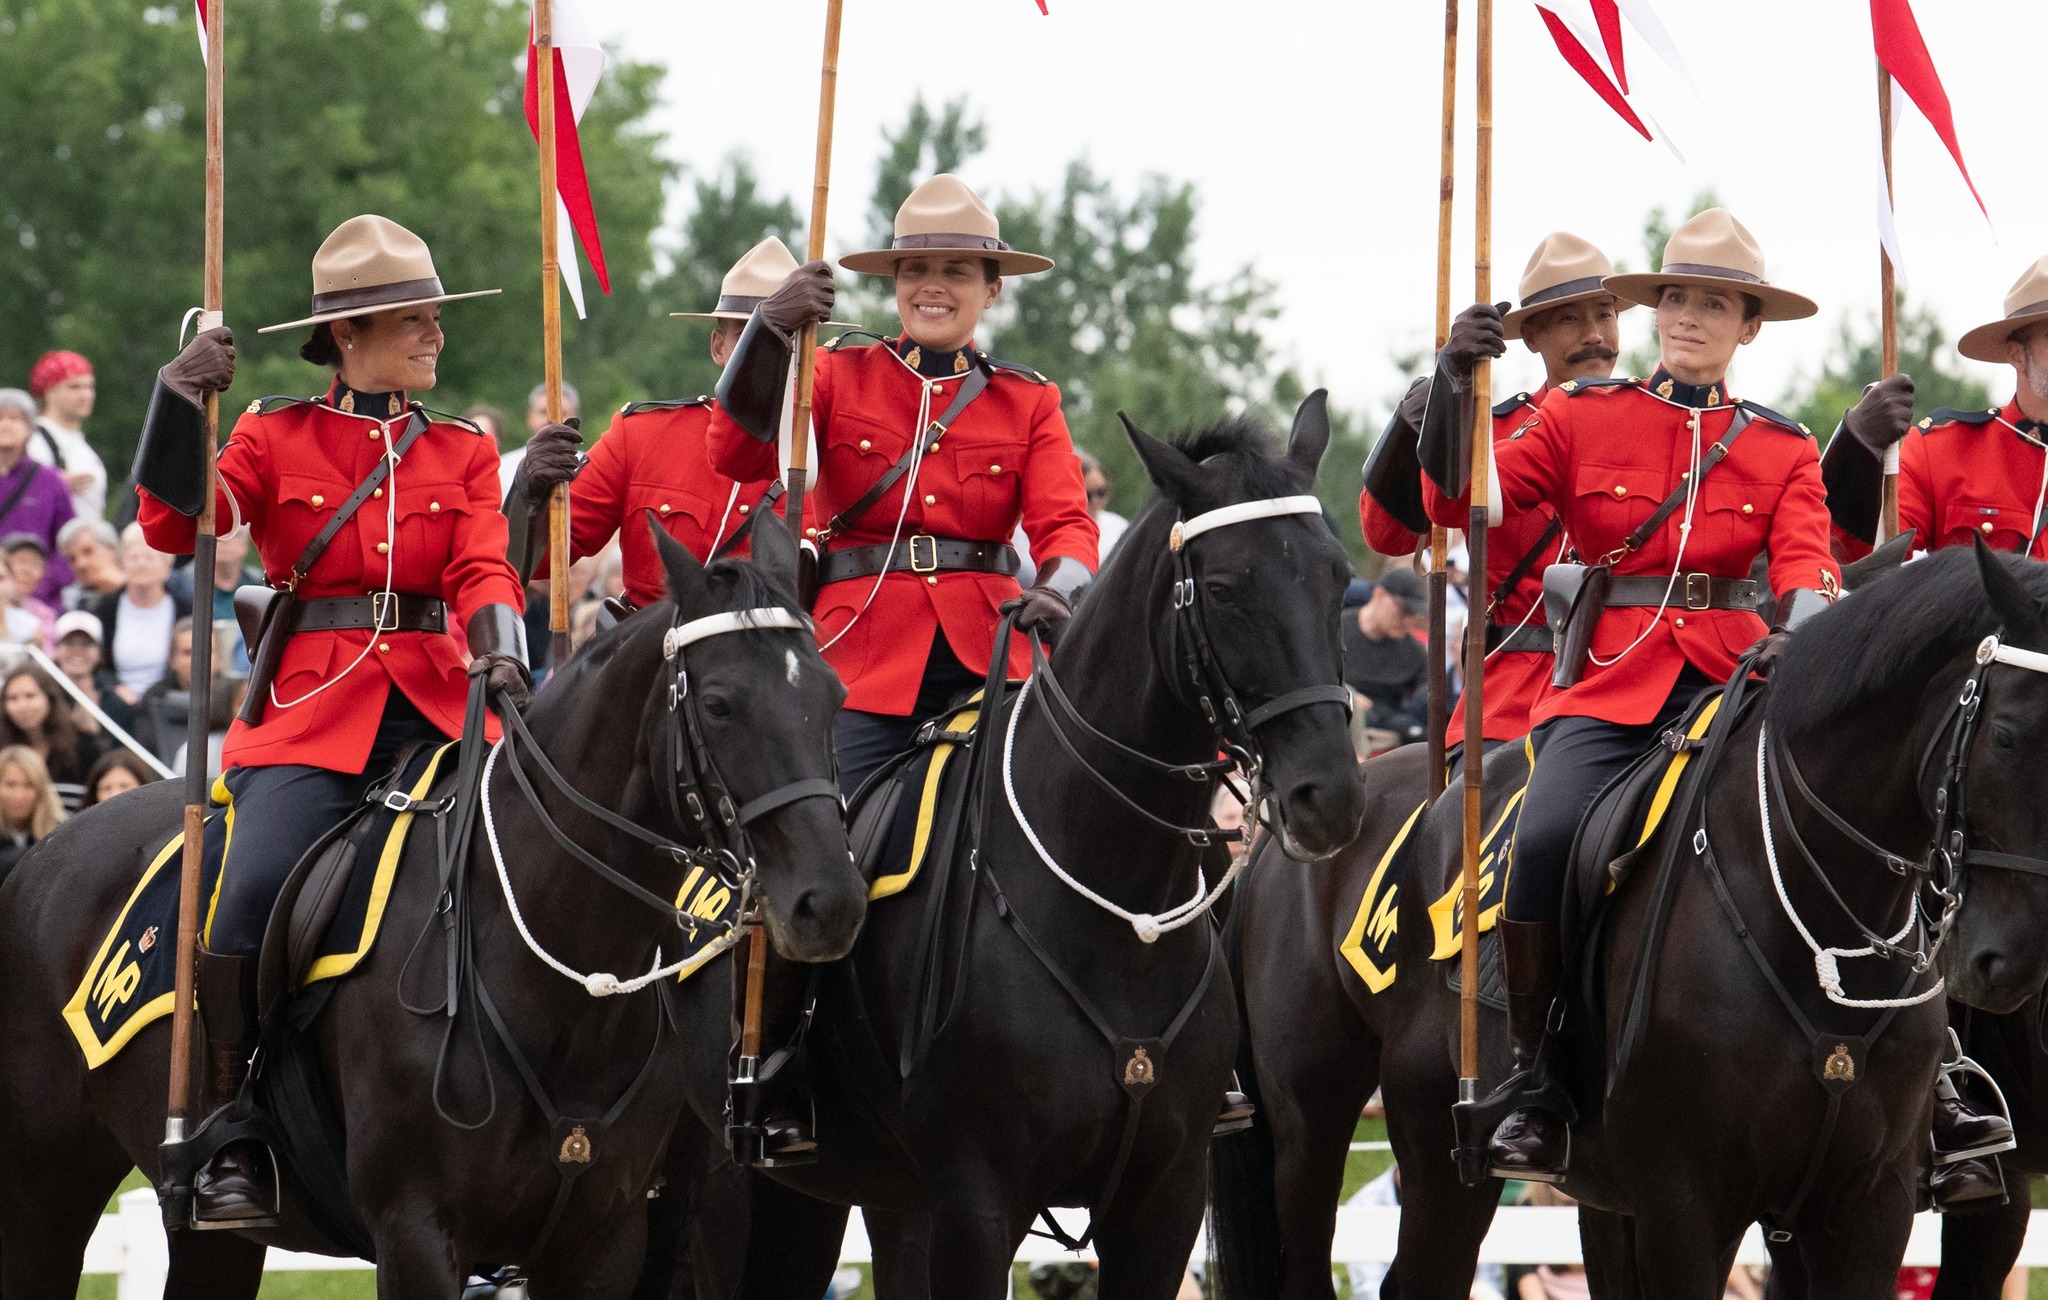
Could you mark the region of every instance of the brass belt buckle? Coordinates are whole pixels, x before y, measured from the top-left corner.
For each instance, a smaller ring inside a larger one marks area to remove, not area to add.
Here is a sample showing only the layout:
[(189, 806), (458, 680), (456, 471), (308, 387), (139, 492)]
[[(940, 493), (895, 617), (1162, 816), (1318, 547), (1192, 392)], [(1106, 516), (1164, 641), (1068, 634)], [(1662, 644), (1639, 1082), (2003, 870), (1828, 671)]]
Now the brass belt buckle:
[(398, 628), (398, 593), (385, 591), (371, 593), (373, 620), (372, 630), (379, 633)]
[(1712, 608), (1712, 597), (1711, 576), (1703, 573), (1689, 573), (1685, 576), (1685, 608), (1689, 611), (1704, 611)]
[[(910, 568), (913, 573), (924, 574), (938, 573), (939, 565), (937, 538), (931, 535), (917, 534), (909, 537)], [(927, 555), (924, 559), (920, 558), (919, 545), (922, 541), (926, 545)]]

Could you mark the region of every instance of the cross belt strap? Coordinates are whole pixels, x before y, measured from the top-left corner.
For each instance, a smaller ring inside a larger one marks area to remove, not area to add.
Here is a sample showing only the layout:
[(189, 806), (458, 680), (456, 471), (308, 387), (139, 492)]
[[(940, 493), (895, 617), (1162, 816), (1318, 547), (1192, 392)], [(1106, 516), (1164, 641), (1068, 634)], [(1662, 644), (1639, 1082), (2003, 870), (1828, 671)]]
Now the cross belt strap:
[(1614, 577), (1605, 604), (1607, 608), (1626, 607), (1668, 607), (1685, 610), (1742, 609), (1755, 610), (1760, 593), (1759, 585), (1755, 580), (1720, 578), (1701, 573), (1683, 573), (1675, 575), (1635, 575)]
[(928, 575), (943, 572), (977, 572), (1013, 576), (1020, 570), (1020, 559), (1015, 549), (1006, 543), (939, 537), (917, 533), (898, 545), (880, 544), (829, 552), (820, 558), (818, 573), (819, 585), (891, 572), (909, 572)]
[[(899, 460), (850, 506), (831, 518), (824, 534), (817, 539), (822, 543), (826, 537), (843, 533), (876, 505), (910, 468), (922, 449), (927, 453), (936, 449), (942, 436), (958, 417), (990, 384), (986, 368), (977, 367), (968, 373), (951, 404), (925, 429), (912, 438), (910, 445)], [(834, 580), (821, 576), (821, 582)]]
[(448, 627), (446, 602), (437, 597), (404, 592), (386, 594), (381, 592), (358, 597), (308, 599), (296, 602), (290, 627), (293, 633), (340, 630), (415, 631), (444, 634)]

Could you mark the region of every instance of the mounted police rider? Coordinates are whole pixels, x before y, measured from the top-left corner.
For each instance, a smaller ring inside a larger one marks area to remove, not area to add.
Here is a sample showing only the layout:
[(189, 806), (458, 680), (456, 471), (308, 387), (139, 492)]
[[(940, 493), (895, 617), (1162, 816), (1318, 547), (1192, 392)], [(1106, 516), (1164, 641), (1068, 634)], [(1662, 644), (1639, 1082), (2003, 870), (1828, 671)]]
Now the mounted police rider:
[[(470, 678), (480, 676), (521, 704), (528, 691), (520, 579), (507, 561), (494, 444), (468, 423), (428, 412), (411, 394), (433, 388), (443, 342), (440, 303), (497, 292), (446, 293), (424, 241), (385, 217), (365, 214), (338, 226), (314, 255), (311, 315), (261, 332), (313, 327), (300, 356), (333, 372), (323, 396), (253, 402), (219, 453), (216, 509), (224, 528), (248, 530), (278, 600), (254, 659), (248, 704), (230, 730), (223, 753), (228, 814), (209, 821), (209, 840), (234, 828), (202, 935), (198, 977), (215, 1105), (240, 1092), (255, 1044), (255, 959), (277, 891), (303, 854), (386, 774), (403, 746), (461, 737)], [(233, 336), (221, 327), (202, 333), (160, 372), (138, 451), (139, 521), (152, 547), (175, 554), (192, 552), (203, 495), (203, 402), (234, 378)], [(221, 1149), (195, 1180), (194, 1222), (226, 1227), (258, 1226), (274, 1219), (278, 1202), (271, 1161), (256, 1143), (236, 1141)]]

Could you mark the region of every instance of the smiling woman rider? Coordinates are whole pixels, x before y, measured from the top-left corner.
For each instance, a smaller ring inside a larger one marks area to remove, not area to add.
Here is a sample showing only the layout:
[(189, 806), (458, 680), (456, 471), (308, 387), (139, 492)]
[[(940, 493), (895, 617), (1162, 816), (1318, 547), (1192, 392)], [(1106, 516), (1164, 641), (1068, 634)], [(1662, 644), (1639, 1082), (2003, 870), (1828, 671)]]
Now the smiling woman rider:
[[(236, 833), (203, 932), (198, 977), (210, 1058), (209, 1087), (215, 1106), (238, 1092), (254, 1046), (254, 958), (279, 887), (303, 853), (383, 776), (405, 744), (461, 737), (470, 675), (522, 702), (526, 691), (522, 588), (508, 559), (494, 443), (467, 423), (433, 415), (410, 396), (434, 387), (443, 343), (439, 304), (482, 293), (444, 293), (425, 243), (382, 216), (358, 216), (333, 231), (314, 257), (312, 315), (262, 332), (314, 327), (301, 357), (333, 372), (323, 397), (253, 402), (219, 453), (216, 510), (222, 532), (247, 528), (280, 603), (253, 655), (248, 702), (226, 738), (222, 761)], [(202, 402), (233, 381), (233, 337), (222, 327), (202, 333), (160, 372), (138, 451), (139, 522), (151, 546), (173, 554), (192, 552), (203, 498)], [(269, 1161), (252, 1142), (225, 1146), (195, 1181), (195, 1220), (244, 1226), (271, 1217), (277, 1199)], [(473, 661), (466, 666), (456, 629), (465, 629)], [(222, 820), (209, 820), (209, 854)]]

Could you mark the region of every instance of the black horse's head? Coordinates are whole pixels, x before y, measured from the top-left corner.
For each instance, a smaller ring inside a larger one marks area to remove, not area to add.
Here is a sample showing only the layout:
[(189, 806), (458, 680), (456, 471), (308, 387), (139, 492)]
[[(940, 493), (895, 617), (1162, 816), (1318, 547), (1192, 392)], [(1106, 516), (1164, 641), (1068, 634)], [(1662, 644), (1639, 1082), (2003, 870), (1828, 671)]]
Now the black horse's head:
[[(1814, 778), (1831, 765), (1837, 781), (1874, 782), (1885, 763), (1917, 796), (1877, 811), (1894, 822), (1885, 847), (1905, 858), (1933, 849), (1937, 880), (1952, 869), (1963, 900), (1941, 954), (1949, 995), (1973, 1007), (2001, 1013), (2020, 1006), (2048, 980), (2048, 942), (2038, 921), (2048, 908), (2048, 694), (2048, 581), (2048, 565), (1993, 553), (1978, 543), (1974, 555), (1958, 548), (1938, 552), (1842, 602), (1798, 631), (1772, 681), (1771, 724), (1825, 757), (1808, 768)], [(1923, 838), (1938, 830), (1944, 802), (1958, 811), (1940, 845)], [(1992, 636), (2008, 658), (1987, 659)], [(1953, 869), (1939, 859), (1942, 850), (1957, 860)], [(1952, 835), (1964, 834), (1959, 856)]]
[(1351, 575), (1345, 551), (1320, 512), (1280, 514), (1212, 528), (1184, 542), (1184, 552), (1172, 552), (1178, 525), (1224, 507), (1313, 494), (1316, 471), (1330, 438), (1325, 392), (1318, 390), (1301, 403), (1284, 456), (1269, 455), (1264, 427), (1253, 421), (1231, 421), (1171, 443), (1151, 437), (1125, 418), (1126, 429), (1161, 498), (1121, 545), (1123, 550), (1157, 547), (1149, 592), (1160, 604), (1153, 622), (1162, 629), (1161, 660), (1182, 693), (1191, 693), (1186, 648), (1195, 618), (1208, 644), (1216, 676), (1248, 717), (1289, 853), (1310, 860), (1327, 857), (1354, 839), (1363, 814), (1363, 794), (1338, 692), (1324, 689), (1325, 700), (1261, 717), (1262, 706), (1342, 684), (1339, 628), (1343, 593)]
[[(798, 781), (834, 781), (831, 728), (847, 693), (808, 630), (762, 628), (708, 637), (683, 649), (688, 694), (712, 765), (736, 808)], [(837, 798), (805, 797), (766, 812), (745, 827), (756, 860), (771, 940), (782, 957), (803, 962), (833, 961), (850, 951), (864, 919), (867, 890), (853, 863)], [(792, 596), (798, 550), (786, 528), (773, 513), (762, 512), (752, 526), (752, 561), (724, 560), (701, 566), (689, 551), (650, 520), (680, 624), (722, 613), (769, 608), (799, 612)], [(673, 765), (658, 736), (651, 736), (650, 768), (658, 775)], [(647, 717), (669, 708), (665, 676)]]

